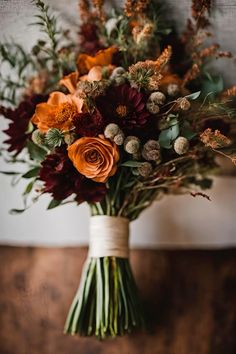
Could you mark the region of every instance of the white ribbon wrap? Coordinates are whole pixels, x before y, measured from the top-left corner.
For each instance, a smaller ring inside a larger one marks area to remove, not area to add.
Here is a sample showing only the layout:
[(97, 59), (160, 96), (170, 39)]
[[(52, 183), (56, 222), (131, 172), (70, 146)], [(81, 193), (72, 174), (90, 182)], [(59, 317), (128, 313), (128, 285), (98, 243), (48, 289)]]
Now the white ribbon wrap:
[(125, 218), (121, 217), (115, 217), (103, 215), (98, 216), (94, 216), (90, 218), (90, 230), (89, 253), (89, 257), (99, 258), (101, 257), (112, 256), (122, 258), (129, 258), (129, 220)]

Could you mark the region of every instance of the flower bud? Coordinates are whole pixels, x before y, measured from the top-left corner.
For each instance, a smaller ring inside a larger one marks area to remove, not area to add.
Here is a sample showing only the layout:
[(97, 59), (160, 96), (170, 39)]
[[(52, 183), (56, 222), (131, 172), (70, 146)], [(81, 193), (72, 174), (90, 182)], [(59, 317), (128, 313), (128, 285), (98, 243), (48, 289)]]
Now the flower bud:
[(125, 139), (124, 144), (124, 149), (127, 153), (132, 154), (134, 154), (138, 152), (140, 147), (140, 142), (139, 138), (138, 138), (134, 136), (129, 136)]
[(185, 154), (188, 151), (189, 147), (189, 141), (184, 137), (179, 137), (175, 140), (174, 144), (174, 148), (175, 152), (179, 155)]
[(124, 137), (125, 139), (124, 134), (121, 130), (120, 130), (116, 136), (115, 134), (115, 138), (114, 136), (113, 140), (116, 145), (122, 145), (124, 142)]
[(174, 83), (170, 84), (167, 87), (167, 92), (169, 96), (175, 96), (179, 93), (180, 89), (178, 85)]
[(149, 177), (151, 174), (153, 170), (151, 163), (147, 162), (143, 162), (138, 168), (139, 175), (145, 178)]
[(105, 128), (104, 132), (104, 136), (108, 139), (109, 139), (113, 140), (116, 135), (120, 132), (120, 129), (118, 125), (114, 123), (112, 123), (108, 124)]
[(42, 146), (45, 142), (45, 134), (43, 133), (38, 129), (34, 130), (36, 131), (33, 131), (32, 136), (32, 140), (35, 144), (40, 146), (41, 144)]

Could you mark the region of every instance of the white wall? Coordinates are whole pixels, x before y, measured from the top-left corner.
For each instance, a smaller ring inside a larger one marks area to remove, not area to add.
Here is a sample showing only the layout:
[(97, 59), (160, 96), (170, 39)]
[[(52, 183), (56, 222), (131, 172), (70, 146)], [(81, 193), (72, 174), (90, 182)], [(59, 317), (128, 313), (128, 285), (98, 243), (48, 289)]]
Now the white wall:
[[(188, 196), (172, 196), (156, 203), (142, 214), (139, 220), (132, 223), (131, 229), (132, 233), (131, 242), (133, 246), (158, 247), (162, 246), (169, 247), (181, 246), (196, 247), (212, 247), (236, 245), (236, 225), (235, 221), (236, 199), (236, 179), (230, 178), (216, 178), (214, 187), (210, 192), (211, 202), (205, 199)], [(84, 205), (79, 207), (69, 205), (50, 211), (45, 211), (49, 198), (45, 195), (40, 202), (22, 215), (12, 216), (7, 213), (9, 209), (22, 206), (21, 193), (24, 187), (24, 182), (20, 183), (17, 187), (11, 188), (9, 179), (5, 176), (0, 175), (0, 213), (1, 217), (0, 244), (43, 245), (74, 245), (87, 243), (89, 216), (88, 208)], [(0, 3), (0, 39), (12, 37), (29, 48), (34, 40), (39, 35), (33, 27), (27, 28), (26, 24), (32, 22), (33, 9), (30, 0), (9, 0)], [(217, 32), (217, 40), (223, 43), (223, 49), (235, 49), (235, 33), (236, 29), (235, 16), (235, 10), (236, 0), (231, 1), (233, 7), (223, 1), (217, 0), (216, 3), (221, 11), (216, 14), (214, 26)], [(64, 21), (69, 23), (72, 30), (77, 21), (77, 0), (60, 1), (56, 0), (46, 1), (56, 9), (63, 10)], [(174, 17), (182, 23), (184, 22), (189, 8), (190, 1), (185, 0), (179, 1), (168, 0), (171, 10), (173, 9)], [(235, 67), (227, 62), (227, 70), (224, 69), (225, 63), (220, 65), (229, 83), (236, 82)], [(0, 170), (11, 168), (1, 161)], [(7, 123), (0, 119), (0, 130)], [(1, 142), (4, 138), (1, 133)]]

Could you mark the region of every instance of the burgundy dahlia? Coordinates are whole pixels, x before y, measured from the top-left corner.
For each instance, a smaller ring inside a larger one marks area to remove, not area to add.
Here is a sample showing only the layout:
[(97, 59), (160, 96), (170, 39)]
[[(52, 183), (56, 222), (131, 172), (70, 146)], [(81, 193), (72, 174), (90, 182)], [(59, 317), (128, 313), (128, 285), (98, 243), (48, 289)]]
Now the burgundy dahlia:
[(74, 167), (71, 161), (69, 160), (66, 148), (62, 147), (57, 149), (56, 149), (54, 153), (49, 154), (43, 162), (40, 171), (40, 178), (44, 183), (44, 193), (50, 193), (53, 197), (53, 198), (60, 201), (65, 199), (71, 195), (75, 193), (75, 200), (79, 203), (86, 201), (90, 203), (97, 202), (102, 200), (106, 193), (106, 188), (105, 184), (99, 183), (89, 180), (78, 172)]
[(75, 116), (73, 122), (75, 126), (75, 133), (79, 135), (80, 136), (85, 136), (89, 137), (96, 136), (101, 133), (102, 133), (105, 126), (105, 123), (103, 118), (97, 109), (92, 113), (81, 113)]
[(101, 113), (107, 123), (113, 122), (119, 125), (121, 129), (125, 131), (125, 132), (134, 131), (135, 129), (144, 127), (148, 122), (150, 118), (150, 113), (146, 109), (146, 103), (144, 95), (136, 89), (131, 87), (127, 83), (119, 86), (114, 87), (107, 92), (105, 96), (100, 96), (97, 100), (97, 105), (98, 109)]
[(26, 141), (29, 136), (27, 132), (29, 122), (33, 115), (37, 104), (43, 102), (47, 101), (47, 96), (39, 95), (34, 95), (27, 97), (23, 100), (16, 109), (12, 109), (3, 107), (0, 107), (0, 113), (5, 117), (11, 121), (8, 128), (4, 132), (8, 135), (8, 139), (3, 142), (9, 145), (7, 150), (10, 152), (15, 151), (16, 155), (20, 153), (25, 146), (26, 145)]

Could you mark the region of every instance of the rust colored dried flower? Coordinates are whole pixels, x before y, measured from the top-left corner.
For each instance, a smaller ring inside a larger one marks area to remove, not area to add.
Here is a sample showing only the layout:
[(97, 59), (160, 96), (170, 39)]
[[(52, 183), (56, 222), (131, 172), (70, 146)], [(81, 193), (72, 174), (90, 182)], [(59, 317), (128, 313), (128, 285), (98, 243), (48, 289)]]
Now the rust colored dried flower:
[(92, 0), (93, 5), (97, 12), (97, 15), (102, 22), (105, 21), (105, 14), (103, 9), (104, 1), (105, 0)]
[(226, 90), (222, 93), (222, 97), (231, 97), (236, 96), (236, 85), (235, 85), (230, 88)]
[(126, 0), (124, 7), (124, 12), (127, 17), (129, 17), (139, 14), (143, 15), (149, 4), (150, 0)]
[(152, 23), (147, 23), (143, 26), (135, 26), (132, 31), (132, 33), (134, 40), (137, 44), (141, 44), (139, 43), (145, 41), (152, 35), (154, 27)]
[(200, 139), (204, 144), (205, 146), (210, 147), (213, 149), (217, 149), (228, 146), (231, 144), (231, 140), (220, 132), (219, 130), (212, 131), (212, 129), (208, 128), (200, 135)]
[(219, 48), (220, 47), (219, 44), (212, 44), (212, 45), (206, 48), (202, 49), (200, 53), (199, 52), (200, 58), (204, 58), (216, 55)]
[(143, 87), (150, 90), (158, 90), (160, 82), (162, 78), (162, 74), (161, 73), (164, 67), (170, 59), (172, 52), (171, 46), (168, 46), (155, 61), (151, 60), (141, 61), (134, 64), (129, 67), (129, 79), (132, 86), (138, 88)]
[(90, 16), (91, 15), (89, 1), (87, 0), (79, 0), (78, 4), (79, 10), (80, 20), (81, 18), (82, 22), (86, 22), (86, 21)]
[(195, 62), (189, 70), (188, 70), (184, 76), (182, 86), (185, 87), (187, 83), (191, 82), (192, 80), (197, 79), (195, 78), (199, 75), (200, 71), (199, 67)]

